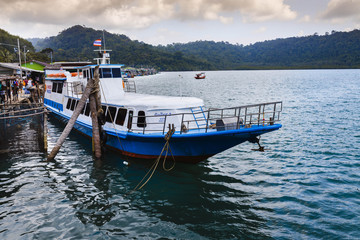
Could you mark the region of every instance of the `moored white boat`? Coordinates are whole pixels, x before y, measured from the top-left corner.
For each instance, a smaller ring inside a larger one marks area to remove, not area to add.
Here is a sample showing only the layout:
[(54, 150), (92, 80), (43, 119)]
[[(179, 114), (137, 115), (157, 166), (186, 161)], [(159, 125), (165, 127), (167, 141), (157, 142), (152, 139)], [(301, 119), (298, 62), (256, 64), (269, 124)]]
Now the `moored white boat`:
[[(219, 109), (206, 109), (202, 100), (198, 98), (182, 97), (156, 96), (136, 93), (134, 82), (122, 80), (120, 64), (110, 64), (109, 54), (104, 54), (102, 58), (97, 60), (97, 65), (85, 64), (60, 65), (45, 69), (46, 79), (46, 91), (44, 100), (45, 104), (55, 117), (65, 121), (69, 120), (84, 90), (88, 80), (93, 77), (95, 67), (99, 64), (101, 102), (104, 113), (104, 123), (103, 127), (107, 147), (118, 151), (125, 156), (137, 159), (156, 159), (161, 152), (165, 143), (164, 137), (170, 129), (175, 129), (169, 141), (172, 154), (177, 161), (196, 163), (245, 141), (256, 142), (259, 135), (276, 130), (280, 128), (280, 113), (282, 109), (282, 102), (275, 102)], [(76, 122), (74, 128), (87, 136), (92, 137), (92, 130), (89, 105), (87, 102)]]

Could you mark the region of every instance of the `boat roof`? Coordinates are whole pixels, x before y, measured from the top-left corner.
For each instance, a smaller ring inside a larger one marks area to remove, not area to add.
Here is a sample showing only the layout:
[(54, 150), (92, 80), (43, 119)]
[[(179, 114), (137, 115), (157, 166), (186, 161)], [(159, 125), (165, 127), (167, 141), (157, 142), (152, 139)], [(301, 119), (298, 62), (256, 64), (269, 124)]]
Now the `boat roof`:
[(123, 64), (102, 64), (98, 65), (94, 64), (90, 64), (92, 65), (88, 65), (79, 67), (76, 68), (82, 68), (80, 69), (85, 68), (91, 67), (89, 68), (95, 68), (97, 66), (101, 67), (99, 68), (106, 67), (121, 67), (125, 65)]
[[(82, 63), (72, 62), (74, 63), (64, 64), (56, 64), (43, 68), (46, 70), (59, 70), (63, 69), (64, 70), (75, 69), (94, 68), (99, 65), (88, 63)], [(123, 64), (99, 64), (100, 68), (106, 68), (117, 67), (121, 67), (125, 65)]]
[(163, 96), (153, 95), (133, 93), (125, 93), (124, 95), (118, 98), (107, 99), (107, 103), (111, 105), (130, 107), (133, 106), (136, 108), (142, 107), (147, 110), (174, 109), (179, 109), (186, 108), (203, 106), (203, 100), (199, 98), (191, 97), (185, 97)]

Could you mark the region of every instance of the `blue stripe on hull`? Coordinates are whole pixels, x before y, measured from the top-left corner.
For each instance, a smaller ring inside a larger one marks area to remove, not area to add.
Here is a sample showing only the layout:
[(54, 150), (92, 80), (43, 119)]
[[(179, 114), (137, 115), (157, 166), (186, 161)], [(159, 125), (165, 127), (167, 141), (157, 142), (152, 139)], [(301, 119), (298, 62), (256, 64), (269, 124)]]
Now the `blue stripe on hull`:
[[(171, 150), (177, 161), (196, 163), (209, 157), (264, 133), (276, 130), (280, 128), (282, 124), (275, 124), (270, 126), (261, 126), (244, 129), (231, 130), (225, 131), (217, 131), (209, 133), (189, 134), (174, 134), (170, 140), (170, 144)], [(165, 143), (164, 136), (160, 135), (147, 135), (131, 133), (121, 134), (120, 142), (116, 134), (109, 132), (107, 135), (106, 145), (112, 149), (116, 150), (125, 155), (133, 158), (154, 159), (158, 157), (162, 150)], [(76, 121), (74, 128), (84, 134), (90, 137), (92, 136), (92, 129), (89, 125)], [(57, 112), (53, 112), (56, 117), (61, 120), (67, 122), (69, 118), (66, 116)]]

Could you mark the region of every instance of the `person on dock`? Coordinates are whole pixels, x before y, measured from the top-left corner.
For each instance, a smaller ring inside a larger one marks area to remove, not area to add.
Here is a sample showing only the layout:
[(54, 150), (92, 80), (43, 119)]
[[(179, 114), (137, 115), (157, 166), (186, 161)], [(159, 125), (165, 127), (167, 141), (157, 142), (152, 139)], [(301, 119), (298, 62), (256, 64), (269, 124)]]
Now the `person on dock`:
[(13, 89), (12, 87), (13, 91), (13, 100), (16, 101), (18, 100), (18, 91), (19, 85), (18, 87), (18, 82), (16, 79), (13, 83)]
[(1, 80), (0, 83), (0, 104), (6, 103), (5, 102), (6, 87), (2, 82)]
[(11, 99), (11, 90), (10, 85), (11, 87), (10, 81), (6, 81), (6, 98), (7, 100), (5, 101), (9, 102)]
[(20, 79), (19, 84), (19, 89), (21, 96), (23, 92), (24, 83), (22, 79)]

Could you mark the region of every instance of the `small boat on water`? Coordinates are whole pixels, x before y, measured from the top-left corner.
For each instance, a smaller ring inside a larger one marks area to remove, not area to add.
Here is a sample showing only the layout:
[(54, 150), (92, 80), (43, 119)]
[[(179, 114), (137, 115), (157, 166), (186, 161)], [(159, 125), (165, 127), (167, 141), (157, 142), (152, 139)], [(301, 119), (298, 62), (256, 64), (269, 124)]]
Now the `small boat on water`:
[[(106, 147), (118, 151), (127, 158), (156, 160), (161, 153), (164, 158), (166, 153), (162, 151), (164, 144), (168, 141), (172, 155), (175, 161), (193, 163), (197, 163), (214, 155), (246, 141), (258, 142), (258, 136), (278, 129), (282, 126), (279, 122), (282, 109), (282, 102), (273, 102), (224, 108), (206, 108), (202, 99), (191, 97), (181, 97), (159, 96), (136, 93), (135, 82), (123, 79), (121, 73), (121, 64), (110, 64), (110, 58), (109, 53), (105, 53), (101, 58), (97, 58), (97, 64), (87, 64), (57, 65), (45, 68), (45, 85), (46, 89), (44, 101), (45, 105), (55, 117), (65, 122), (69, 120), (75, 109), (89, 79), (94, 77), (95, 67), (99, 66), (101, 102), (103, 113), (103, 130), (106, 141)], [(89, 102), (87, 102), (74, 126), (76, 130), (87, 136), (92, 137), (92, 126)]]
[(205, 73), (200, 73), (195, 75), (195, 79), (205, 79), (206, 76)]

